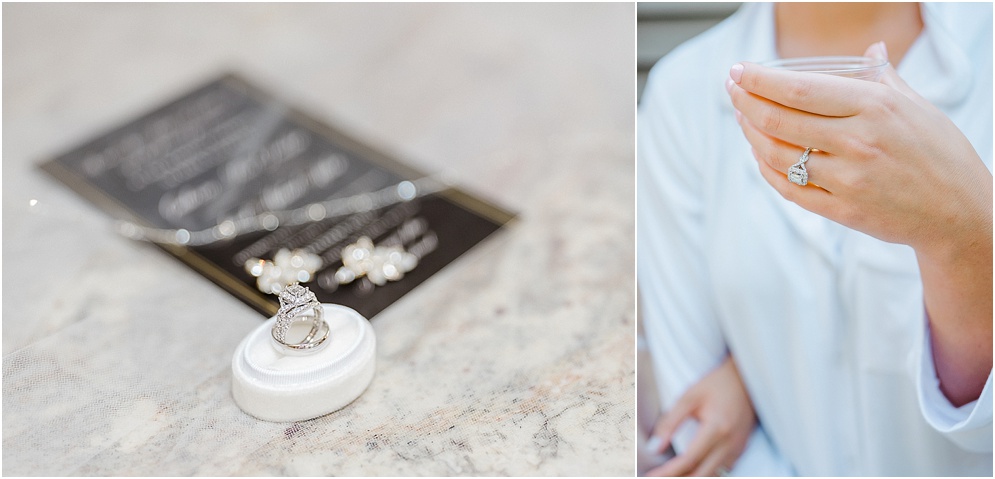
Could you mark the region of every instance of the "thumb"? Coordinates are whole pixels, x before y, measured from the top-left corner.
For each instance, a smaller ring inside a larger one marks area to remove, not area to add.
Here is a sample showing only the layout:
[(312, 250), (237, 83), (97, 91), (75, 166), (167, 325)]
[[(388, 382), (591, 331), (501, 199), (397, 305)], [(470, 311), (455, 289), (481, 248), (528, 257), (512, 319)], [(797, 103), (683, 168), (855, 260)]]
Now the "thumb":
[[(889, 63), (885, 68), (883, 73), (878, 82), (892, 87), (914, 102), (923, 106), (930, 104), (910, 87), (898, 74), (894, 67)], [(883, 41), (879, 41), (870, 45), (865, 51), (863, 56), (870, 58), (889, 61), (888, 51), (886, 45)]]
[(889, 61), (886, 45), (883, 41), (879, 41), (870, 45), (862, 56), (881, 60)]

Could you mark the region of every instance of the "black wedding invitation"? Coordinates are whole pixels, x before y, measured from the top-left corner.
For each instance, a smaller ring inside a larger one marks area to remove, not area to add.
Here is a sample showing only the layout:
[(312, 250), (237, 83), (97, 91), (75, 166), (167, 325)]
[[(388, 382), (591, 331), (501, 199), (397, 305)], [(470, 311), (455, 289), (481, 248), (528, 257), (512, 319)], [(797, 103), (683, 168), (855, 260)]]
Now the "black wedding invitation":
[[(296, 110), (231, 73), (198, 88), (138, 118), (43, 164), (41, 168), (114, 216), (144, 227), (193, 231), (215, 228), (232, 218), (257, 217), (268, 212), (298, 209), (337, 198), (352, 198), (424, 177), (422, 173)], [(304, 282), (322, 302), (346, 305), (371, 318), (511, 220), (511, 213), (453, 187), (433, 194), (335, 218), (322, 218), (296, 225), (282, 225), (190, 247), (163, 243), (160, 247), (263, 314), (274, 315), (278, 306), (277, 296), (260, 291), (261, 283), (250, 273), (252, 264), (265, 261), (288, 268), (286, 250), (302, 250), (321, 258), (321, 267)], [(343, 267), (342, 254), (366, 236), (375, 244), (399, 245), (417, 256), (417, 265), (396, 281), (374, 281), (363, 275), (345, 283), (336, 274)]]

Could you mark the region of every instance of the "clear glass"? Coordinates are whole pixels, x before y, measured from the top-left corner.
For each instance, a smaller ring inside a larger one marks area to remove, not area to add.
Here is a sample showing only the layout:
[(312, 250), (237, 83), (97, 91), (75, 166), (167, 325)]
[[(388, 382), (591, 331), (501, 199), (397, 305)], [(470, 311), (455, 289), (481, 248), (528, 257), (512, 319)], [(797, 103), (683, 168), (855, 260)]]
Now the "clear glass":
[(792, 58), (775, 60), (761, 63), (765, 66), (796, 71), (820, 73), (872, 81), (878, 81), (888, 64), (887, 60), (876, 59), (867, 57), (851, 56), (822, 56), (820, 57), (812, 57)]

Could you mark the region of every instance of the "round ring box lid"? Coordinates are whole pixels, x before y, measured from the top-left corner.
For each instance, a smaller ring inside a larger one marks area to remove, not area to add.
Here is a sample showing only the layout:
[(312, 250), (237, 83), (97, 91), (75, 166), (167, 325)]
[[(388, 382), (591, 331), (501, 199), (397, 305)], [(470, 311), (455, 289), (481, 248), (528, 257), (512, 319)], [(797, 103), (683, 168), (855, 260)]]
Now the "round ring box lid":
[(356, 311), (341, 305), (323, 304), (323, 316), (329, 327), (329, 336), (319, 349), (309, 354), (287, 355), (278, 350), (270, 334), (277, 317), (272, 317), (250, 333), (236, 348), (232, 363), (232, 395), (237, 405), (248, 414), (265, 421), (286, 422), (311, 419), (339, 410), (357, 398), (371, 382), (375, 371), (375, 334), (369, 322)]

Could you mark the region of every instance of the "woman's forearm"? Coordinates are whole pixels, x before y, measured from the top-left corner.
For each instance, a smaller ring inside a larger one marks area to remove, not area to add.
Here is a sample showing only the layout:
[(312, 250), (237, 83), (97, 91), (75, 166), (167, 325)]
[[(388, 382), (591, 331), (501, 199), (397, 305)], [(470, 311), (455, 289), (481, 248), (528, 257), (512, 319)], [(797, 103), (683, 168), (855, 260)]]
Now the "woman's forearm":
[(954, 406), (959, 406), (978, 398), (992, 369), (993, 298), (992, 241), (993, 237), (992, 216), (992, 176), (987, 174), (987, 178), (980, 178), (979, 193), (974, 208), (966, 208), (974, 214), (962, 216), (964, 226), (958, 228), (955, 221), (948, 225), (955, 233), (926, 247), (916, 248), (924, 292), (925, 305), (930, 324), (934, 364), (942, 392)]

